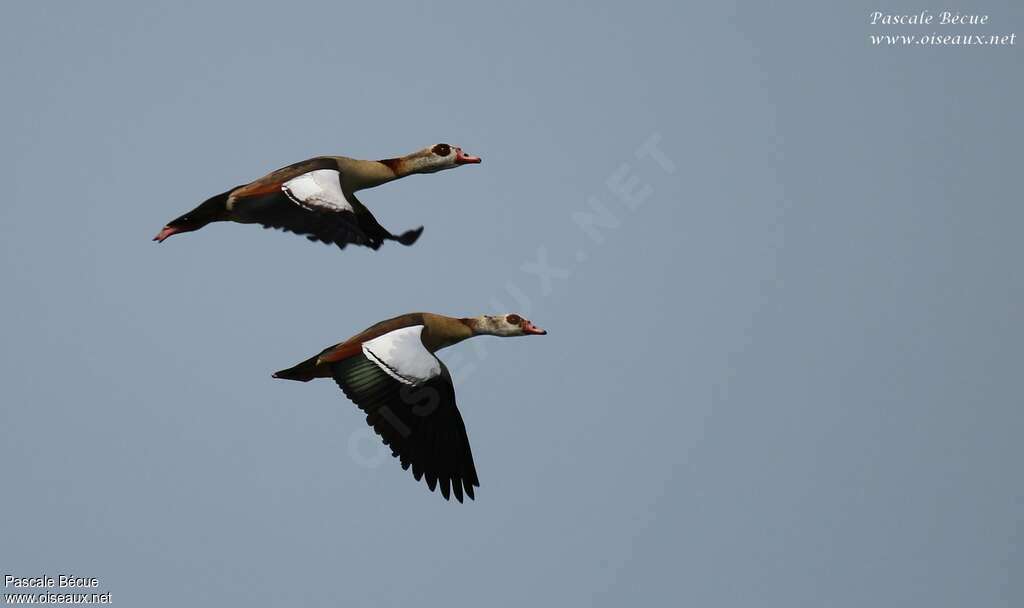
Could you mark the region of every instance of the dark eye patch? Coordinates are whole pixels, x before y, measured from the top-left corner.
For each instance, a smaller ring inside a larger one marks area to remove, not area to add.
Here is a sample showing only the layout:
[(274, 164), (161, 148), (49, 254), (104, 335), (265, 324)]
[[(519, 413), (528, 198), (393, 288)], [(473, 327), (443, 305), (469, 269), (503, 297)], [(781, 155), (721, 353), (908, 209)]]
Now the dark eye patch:
[(512, 324), (517, 325), (521, 323), (522, 319), (519, 315), (515, 314), (511, 314), (506, 317), (507, 322)]
[(440, 156), (448, 156), (451, 151), (451, 146), (447, 144), (437, 144), (431, 149), (434, 153)]

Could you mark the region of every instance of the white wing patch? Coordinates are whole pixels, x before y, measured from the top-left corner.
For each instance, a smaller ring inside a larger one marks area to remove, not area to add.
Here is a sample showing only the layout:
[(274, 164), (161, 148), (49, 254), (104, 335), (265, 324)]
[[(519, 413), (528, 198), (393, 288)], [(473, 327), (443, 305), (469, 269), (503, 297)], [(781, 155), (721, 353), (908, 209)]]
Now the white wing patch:
[(423, 324), (395, 330), (363, 343), (362, 349), (367, 358), (393, 378), (407, 385), (417, 385), (441, 374), (441, 365), (438, 359), (426, 349), (421, 340)]
[(344, 211), (354, 211), (341, 189), (340, 180), (340, 173), (332, 169), (321, 169), (308, 172), (283, 183), (281, 188), (290, 199), (307, 210), (321, 210), (337, 212)]

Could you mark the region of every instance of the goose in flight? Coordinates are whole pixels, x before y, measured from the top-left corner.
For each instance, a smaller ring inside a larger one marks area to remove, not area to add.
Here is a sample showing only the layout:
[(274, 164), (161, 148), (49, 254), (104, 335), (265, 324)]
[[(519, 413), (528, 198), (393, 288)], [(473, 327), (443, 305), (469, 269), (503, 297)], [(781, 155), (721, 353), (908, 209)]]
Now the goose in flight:
[(247, 184), (239, 186), (210, 198), (194, 209), (169, 222), (152, 240), (161, 242), (173, 235), (197, 230), (212, 222), (223, 221), (260, 224), (265, 228), (276, 228), (307, 236), (308, 240), (334, 244), (343, 249), (348, 244), (362, 245), (377, 250), (385, 240), (393, 240), (405, 245), (412, 245), (422, 233), (422, 227), (396, 235), (381, 226), (370, 211), (355, 197), (355, 192), (414, 174), (433, 173), (467, 164), (481, 163), (481, 158), (466, 154), (458, 147), (442, 143), (418, 151), (403, 157), (380, 160), (360, 160), (338, 156), (322, 156), (302, 161), (277, 170)]
[(272, 377), (305, 382), (317, 378), (333, 378), (347, 397), (366, 414), (366, 419), (407, 471), (410, 467), (417, 482), (424, 477), (431, 492), (438, 486), (447, 501), (452, 493), (461, 504), (464, 494), (472, 500), (479, 483), (465, 426), (457, 406), (452, 378), (446, 366), (434, 355), (436, 351), (475, 336), (488, 335), (507, 337), (547, 334), (519, 314), (457, 318), (429, 313), (411, 313), (381, 322), (342, 342), (326, 349), (293, 367), (276, 372)]

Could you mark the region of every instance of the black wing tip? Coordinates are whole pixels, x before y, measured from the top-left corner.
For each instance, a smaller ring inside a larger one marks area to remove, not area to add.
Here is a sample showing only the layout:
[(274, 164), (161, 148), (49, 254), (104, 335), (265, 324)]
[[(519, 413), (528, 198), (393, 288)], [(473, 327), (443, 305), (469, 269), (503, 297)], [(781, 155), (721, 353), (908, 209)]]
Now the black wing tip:
[(450, 486), (443, 483), (443, 478), (428, 478), (425, 481), (430, 491), (435, 492), (440, 488), (440, 494), (446, 501), (451, 502), (452, 494), (460, 504), (464, 504), (464, 497), (468, 497), (471, 500), (475, 501), (475, 493), (473, 487), (479, 487), (479, 483), (473, 483), (468, 480), (458, 479), (450, 479)]
[(419, 228), (405, 232), (396, 238), (397, 241), (403, 245), (409, 246), (415, 243), (421, 235), (425, 227), (421, 226)]

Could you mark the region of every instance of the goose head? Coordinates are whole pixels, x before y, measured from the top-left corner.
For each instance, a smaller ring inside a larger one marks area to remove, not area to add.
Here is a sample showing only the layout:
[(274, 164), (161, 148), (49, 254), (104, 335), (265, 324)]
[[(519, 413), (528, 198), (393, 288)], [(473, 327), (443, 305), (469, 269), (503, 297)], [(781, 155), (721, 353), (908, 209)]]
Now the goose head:
[(469, 324), (475, 335), (491, 335), (503, 337), (508, 337), (532, 335), (546, 335), (547, 331), (539, 328), (529, 320), (516, 313), (501, 315), (483, 315), (469, 319)]
[(481, 162), (481, 158), (467, 154), (459, 147), (444, 143), (439, 143), (413, 153), (401, 159), (407, 173), (433, 173), (467, 164), (477, 164)]

